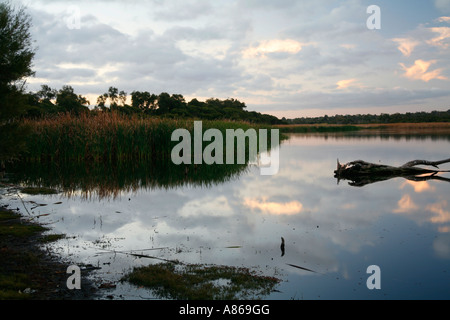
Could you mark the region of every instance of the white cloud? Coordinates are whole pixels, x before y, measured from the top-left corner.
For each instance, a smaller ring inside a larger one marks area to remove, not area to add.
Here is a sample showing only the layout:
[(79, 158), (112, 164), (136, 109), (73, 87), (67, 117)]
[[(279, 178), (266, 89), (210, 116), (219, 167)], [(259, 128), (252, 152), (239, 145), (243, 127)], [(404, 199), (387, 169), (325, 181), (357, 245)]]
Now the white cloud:
[(255, 47), (250, 47), (244, 50), (243, 55), (244, 58), (249, 58), (266, 57), (266, 55), (274, 53), (286, 53), (293, 54), (297, 53), (302, 50), (303, 44), (295, 40), (289, 39), (273, 39), (271, 40), (266, 40), (262, 41)]

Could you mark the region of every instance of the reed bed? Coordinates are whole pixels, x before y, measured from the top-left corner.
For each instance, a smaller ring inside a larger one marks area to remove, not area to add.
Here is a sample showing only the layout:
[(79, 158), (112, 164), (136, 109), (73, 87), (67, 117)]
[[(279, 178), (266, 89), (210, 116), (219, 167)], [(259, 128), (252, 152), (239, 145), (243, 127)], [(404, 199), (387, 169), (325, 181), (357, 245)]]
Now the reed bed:
[(36, 120), (25, 120), (23, 124), (30, 128), (31, 132), (27, 140), (27, 149), (24, 159), (38, 161), (80, 161), (85, 160), (103, 162), (107, 162), (119, 160), (141, 160), (151, 157), (166, 157), (170, 144), (170, 132), (178, 127), (187, 125), (176, 120), (146, 119), (121, 115), (117, 113), (100, 113), (76, 116), (69, 114), (62, 114), (56, 117), (52, 117)]
[[(28, 119), (23, 121), (23, 125), (30, 129), (30, 133), (27, 139), (26, 151), (22, 158), (26, 161), (51, 162), (69, 161), (74, 162), (86, 161), (93, 162), (119, 162), (148, 160), (170, 162), (171, 150), (179, 142), (171, 141), (172, 132), (179, 128), (184, 128), (191, 132), (193, 138), (194, 120), (165, 119), (123, 115), (115, 112), (98, 112), (76, 116), (69, 114), (61, 114), (57, 116), (34, 120)], [(215, 121), (209, 120), (202, 123), (203, 131), (212, 128), (219, 129), (225, 138), (225, 129), (241, 129), (246, 130), (250, 128), (258, 129), (267, 127), (247, 123), (228, 121)]]

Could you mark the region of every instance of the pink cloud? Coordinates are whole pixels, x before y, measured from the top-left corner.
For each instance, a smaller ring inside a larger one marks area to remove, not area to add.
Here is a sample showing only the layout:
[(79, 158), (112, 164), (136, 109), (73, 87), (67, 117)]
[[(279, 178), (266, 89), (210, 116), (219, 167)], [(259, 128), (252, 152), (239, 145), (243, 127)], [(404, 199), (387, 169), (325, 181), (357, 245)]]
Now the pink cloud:
[(450, 39), (450, 27), (434, 27), (429, 29), (434, 33), (436, 33), (439, 35), (426, 42), (429, 44), (434, 46), (438, 46), (444, 48), (448, 48), (450, 44), (446, 39)]
[(392, 39), (392, 41), (396, 42), (400, 45), (398, 45), (398, 49), (401, 51), (404, 56), (409, 57), (416, 46), (419, 45), (419, 42), (415, 40), (408, 38), (394, 38), (396, 39)]
[(337, 89), (344, 89), (350, 87), (355, 87), (362, 88), (363, 86), (357, 82), (359, 80), (355, 79), (344, 79), (346, 80), (341, 80), (336, 83), (337, 87)]
[(401, 63), (400, 64), (405, 71), (404, 76), (410, 79), (417, 80), (421, 80), (427, 82), (434, 79), (447, 80), (446, 76), (441, 75), (443, 69), (436, 69), (432, 71), (428, 71), (431, 65), (436, 63), (436, 60), (425, 61), (420, 59), (415, 61), (414, 65), (406, 68), (405, 64)]

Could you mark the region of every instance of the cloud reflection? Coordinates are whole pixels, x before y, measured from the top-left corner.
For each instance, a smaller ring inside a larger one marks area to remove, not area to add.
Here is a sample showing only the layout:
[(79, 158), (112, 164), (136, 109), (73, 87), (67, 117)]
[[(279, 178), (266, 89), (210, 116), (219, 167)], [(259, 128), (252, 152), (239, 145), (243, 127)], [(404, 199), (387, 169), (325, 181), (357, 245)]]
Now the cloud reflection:
[(403, 188), (408, 185), (412, 186), (413, 187), (415, 192), (418, 193), (429, 191), (434, 191), (437, 189), (433, 186), (431, 186), (429, 182), (425, 181), (415, 181), (407, 180), (402, 184), (401, 188)]
[(406, 194), (402, 196), (402, 197), (398, 202), (398, 207), (395, 209), (394, 210), (395, 213), (407, 213), (418, 209), (418, 207), (412, 200), (410, 196), (411, 195)]
[(257, 209), (264, 213), (276, 215), (295, 215), (300, 213), (303, 209), (303, 205), (298, 201), (292, 201), (283, 203), (277, 202), (268, 202), (266, 197), (262, 197), (264, 198), (260, 199), (245, 198), (244, 205), (252, 209), (252, 210)]
[(448, 205), (446, 200), (444, 200), (438, 203), (428, 205), (427, 208), (430, 212), (437, 214), (429, 219), (433, 223), (445, 223), (450, 222), (450, 211), (446, 210), (447, 206)]

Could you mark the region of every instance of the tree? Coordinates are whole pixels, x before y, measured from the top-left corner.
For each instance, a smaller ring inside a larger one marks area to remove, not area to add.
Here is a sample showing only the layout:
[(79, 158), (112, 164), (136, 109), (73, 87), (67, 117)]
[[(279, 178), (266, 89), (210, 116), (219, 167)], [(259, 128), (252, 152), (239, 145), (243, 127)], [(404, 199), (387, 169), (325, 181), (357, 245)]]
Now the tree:
[(108, 90), (108, 96), (110, 100), (110, 106), (113, 107), (117, 107), (118, 96), (119, 92), (117, 88), (113, 87), (110, 87)]
[[(184, 97), (180, 94), (174, 94), (170, 95), (170, 94), (166, 92), (162, 92), (158, 97), (158, 103), (157, 101), (158, 108), (157, 113), (159, 114), (163, 114), (165, 115), (170, 113), (176, 109), (179, 109), (176, 114), (180, 114), (181, 109), (187, 106)], [(181, 112), (182, 115), (185, 112)]]
[(32, 46), (30, 30), (31, 26), (31, 19), (29, 15), (25, 13), (24, 8), (14, 9), (9, 5), (5, 3), (0, 3), (0, 65), (1, 69), (0, 78), (0, 85), (3, 87), (10, 87), (23, 88), (24, 84), (24, 78), (35, 75), (31, 68), (32, 60), (35, 54), (35, 50)]
[(158, 97), (154, 94), (150, 94), (150, 93), (146, 91), (142, 92), (138, 91), (134, 91), (131, 93), (132, 105), (133, 107), (139, 109), (144, 112), (151, 111), (153, 111), (156, 107), (156, 102)]
[(57, 94), (57, 90), (55, 89), (50, 88), (48, 85), (45, 84), (41, 86), (41, 90), (37, 92), (37, 96), (38, 96), (41, 102), (50, 102), (56, 98)]
[(165, 92), (162, 92), (158, 97), (158, 113), (161, 114), (169, 113), (172, 108), (172, 102), (169, 94)]
[(28, 107), (27, 106), (26, 117), (39, 117), (45, 114), (54, 114), (60, 112), (60, 108), (56, 104), (56, 98), (58, 91), (44, 84), (39, 91), (34, 93), (30, 92), (26, 94)]
[(120, 91), (119, 94), (118, 98), (122, 106), (125, 106), (126, 104), (127, 97), (127, 93), (123, 91)]
[(8, 3), (0, 3), (0, 102), (0, 163), (15, 158), (24, 146), (24, 139), (25, 131), (19, 127), (17, 121), (12, 121), (25, 112), (28, 98), (24, 96), (26, 78), (35, 74), (32, 68), (32, 63), (35, 53), (35, 49), (33, 48), (30, 30), (31, 26), (31, 19), (23, 7), (18, 9), (14, 8)]
[(74, 93), (74, 89), (70, 86), (67, 85), (58, 91), (56, 98), (56, 102), (59, 107), (66, 111), (71, 112), (78, 115), (83, 112), (87, 112), (89, 110), (86, 105), (90, 102), (84, 97), (81, 96)]
[(107, 109), (105, 105), (108, 98), (108, 95), (106, 93), (102, 95), (97, 98), (97, 103), (98, 107), (102, 109), (103, 110)]
[(226, 99), (228, 100), (223, 101), (223, 107), (235, 108), (239, 110), (242, 110), (246, 108), (246, 107), (245, 103), (239, 101), (239, 100), (232, 98), (230, 99)]
[(105, 93), (97, 98), (97, 106), (103, 110), (105, 110), (107, 101), (109, 98), (110, 104), (110, 109), (113, 110), (117, 109), (119, 105), (119, 103), (123, 106), (127, 105), (126, 104), (127, 94), (125, 91), (120, 91), (115, 87), (110, 86), (107, 93)]

